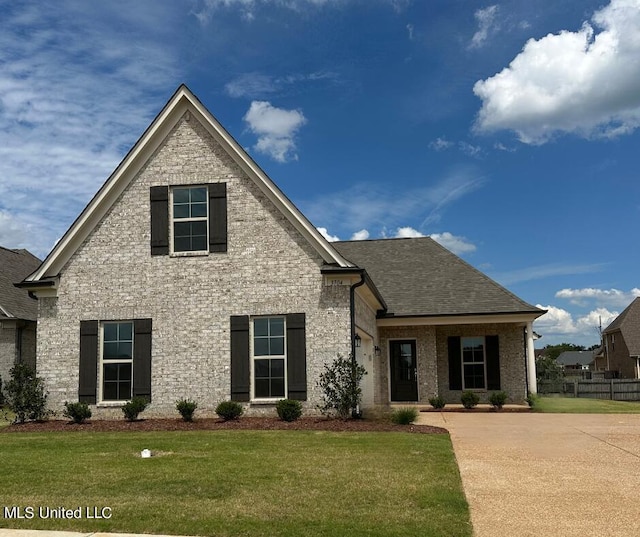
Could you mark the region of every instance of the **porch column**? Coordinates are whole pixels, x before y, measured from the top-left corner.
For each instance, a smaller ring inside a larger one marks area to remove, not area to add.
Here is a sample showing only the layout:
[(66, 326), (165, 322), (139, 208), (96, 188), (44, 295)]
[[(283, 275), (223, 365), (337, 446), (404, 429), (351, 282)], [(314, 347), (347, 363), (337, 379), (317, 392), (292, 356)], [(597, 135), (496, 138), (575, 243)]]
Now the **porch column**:
[(536, 371), (535, 360), (534, 345), (532, 321), (526, 323), (527, 347), (527, 371), (529, 392), (532, 394), (537, 394), (537, 388)]

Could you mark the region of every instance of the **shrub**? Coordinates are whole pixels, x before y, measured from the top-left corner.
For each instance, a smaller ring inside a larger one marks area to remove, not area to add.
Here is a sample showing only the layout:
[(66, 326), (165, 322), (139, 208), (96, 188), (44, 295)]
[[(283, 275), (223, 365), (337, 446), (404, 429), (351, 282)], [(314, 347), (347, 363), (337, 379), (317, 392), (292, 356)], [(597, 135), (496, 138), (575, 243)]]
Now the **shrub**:
[(79, 424), (92, 417), (92, 413), (87, 404), (83, 402), (79, 402), (73, 403), (65, 402), (64, 404), (65, 408), (63, 412), (63, 416), (69, 418), (75, 423)]
[(6, 385), (6, 393), (9, 409), (15, 413), (15, 423), (23, 423), (27, 420), (45, 420), (50, 414), (46, 407), (47, 405), (47, 394), (44, 388), (44, 382), (42, 378), (37, 377), (34, 370), (26, 364), (20, 363), (14, 366), (10, 371), (11, 379)]
[(535, 394), (530, 393), (527, 397), (526, 400), (526, 401), (530, 408), (534, 408), (537, 402), (538, 398), (539, 397)]
[(280, 419), (284, 421), (291, 422), (296, 420), (301, 417), (302, 413), (302, 406), (300, 402), (296, 400), (287, 399), (283, 399), (278, 401), (276, 405), (276, 410), (278, 415)]
[(408, 407), (400, 408), (393, 411), (391, 415), (391, 421), (398, 425), (409, 425), (417, 419), (418, 415), (418, 411), (416, 408)]
[(325, 369), (317, 383), (322, 392), (322, 404), (318, 406), (322, 414), (329, 415), (334, 412), (342, 419), (347, 419), (360, 404), (362, 393), (360, 383), (366, 372), (365, 368), (350, 358), (345, 358), (339, 354), (331, 365), (325, 365)]
[(196, 402), (188, 399), (183, 399), (176, 401), (176, 410), (181, 414), (183, 420), (187, 422), (193, 421), (193, 415), (198, 406)]
[(445, 407), (445, 403), (444, 399), (440, 396), (438, 395), (429, 399), (429, 402), (432, 407), (436, 409), (441, 409)]
[(124, 416), (127, 421), (135, 421), (138, 417), (138, 415), (146, 409), (149, 403), (149, 402), (146, 398), (135, 396), (128, 402), (123, 405), (122, 410)]
[(5, 402), (5, 398), (4, 394), (3, 389), (2, 377), (0, 375), (0, 407), (4, 406)]
[(239, 418), (243, 414), (244, 410), (240, 404), (234, 401), (225, 401), (218, 404), (215, 410), (216, 414), (221, 417), (225, 421), (234, 420)]
[(469, 409), (474, 408), (479, 402), (479, 397), (474, 391), (467, 390), (462, 393), (461, 397), (461, 401), (465, 409)]
[(508, 398), (508, 396), (503, 390), (498, 392), (494, 392), (490, 395), (489, 400), (490, 404), (496, 409), (498, 410), (502, 409)]

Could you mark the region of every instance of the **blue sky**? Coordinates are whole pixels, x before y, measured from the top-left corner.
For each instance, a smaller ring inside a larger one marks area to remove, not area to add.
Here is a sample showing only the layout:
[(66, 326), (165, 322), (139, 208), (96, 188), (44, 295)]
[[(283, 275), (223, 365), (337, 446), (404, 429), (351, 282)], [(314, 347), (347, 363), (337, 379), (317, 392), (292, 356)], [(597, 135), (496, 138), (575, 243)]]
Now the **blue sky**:
[(327, 237), (342, 239), (429, 235), (524, 299), (550, 311), (534, 325), (542, 337), (537, 346), (565, 341), (588, 345), (597, 343), (599, 318), (605, 327), (640, 291), (637, 277), (640, 254), (635, 242), (640, 211), (639, 153), (640, 127), (640, 0), (553, 0), (486, 2), (454, 0), (220, 0), (108, 2), (0, 0), (0, 245), (27, 249), (44, 258), (180, 84), (185, 82), (278, 185)]

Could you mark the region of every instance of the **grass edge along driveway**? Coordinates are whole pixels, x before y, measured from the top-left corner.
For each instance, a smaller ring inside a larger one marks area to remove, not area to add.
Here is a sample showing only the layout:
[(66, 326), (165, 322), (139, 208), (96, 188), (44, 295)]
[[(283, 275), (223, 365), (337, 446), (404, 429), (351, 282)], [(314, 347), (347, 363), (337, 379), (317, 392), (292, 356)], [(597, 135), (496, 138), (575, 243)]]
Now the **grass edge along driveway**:
[(550, 413), (600, 414), (620, 413), (623, 414), (629, 413), (633, 414), (640, 413), (640, 402), (636, 401), (613, 401), (605, 399), (585, 398), (559, 397), (542, 395), (536, 398), (533, 409), (535, 412)]
[[(0, 481), (4, 488), (0, 516), (0, 527), (63, 530), (234, 536), (366, 535), (375, 536), (470, 536), (472, 532), (468, 508), (449, 436), (402, 433), (337, 433), (310, 431), (200, 431), (194, 432), (124, 433), (0, 433), (0, 450), (4, 462), (0, 467)], [(3, 508), (14, 506), (35, 511), (32, 519), (7, 519)], [(81, 517), (64, 519), (41, 517), (58, 508), (82, 509)], [(86, 518), (107, 506), (110, 519)], [(151, 459), (141, 459), (140, 450), (147, 448), (155, 454)]]

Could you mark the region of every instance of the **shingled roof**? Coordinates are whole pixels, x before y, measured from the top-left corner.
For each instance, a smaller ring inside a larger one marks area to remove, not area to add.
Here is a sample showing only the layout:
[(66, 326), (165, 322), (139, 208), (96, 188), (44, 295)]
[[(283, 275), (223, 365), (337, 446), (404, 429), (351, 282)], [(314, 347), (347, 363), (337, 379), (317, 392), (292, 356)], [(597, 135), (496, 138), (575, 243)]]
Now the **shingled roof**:
[(336, 242), (332, 243), (341, 255), (358, 266), (366, 270), (388, 305), (388, 313), (396, 316), (431, 316), (529, 313), (542, 315), (544, 311), (527, 303), (452, 253), (429, 237)]
[(604, 330), (603, 334), (609, 334), (617, 331), (621, 332), (628, 350), (630, 356), (640, 356), (640, 297), (636, 297), (627, 308), (620, 313), (608, 327)]
[(22, 249), (13, 250), (0, 247), (0, 320), (10, 318), (29, 320), (36, 320), (37, 314), (37, 301), (29, 297), (28, 292), (22, 289), (15, 288), (14, 284), (19, 282), (36, 270), (41, 263), (39, 259), (26, 250)]

